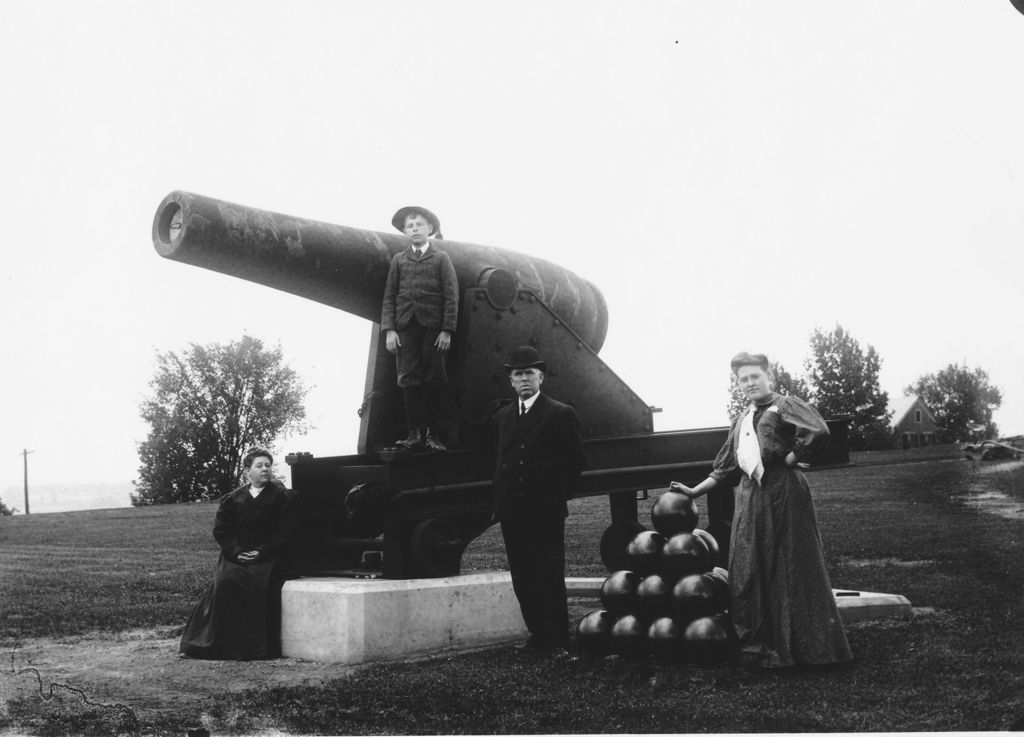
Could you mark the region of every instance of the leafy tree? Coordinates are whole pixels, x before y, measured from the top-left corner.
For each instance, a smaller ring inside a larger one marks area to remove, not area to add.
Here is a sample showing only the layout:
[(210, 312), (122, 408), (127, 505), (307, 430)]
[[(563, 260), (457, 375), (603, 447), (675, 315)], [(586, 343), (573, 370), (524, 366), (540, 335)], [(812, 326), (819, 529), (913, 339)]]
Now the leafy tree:
[(0, 498), (0, 516), (11, 516), (17, 512), (17, 508), (7, 507), (5, 503)]
[(1000, 388), (990, 385), (988, 373), (979, 368), (971, 369), (964, 365), (951, 364), (938, 372), (921, 376), (904, 390), (906, 394), (918, 394), (933, 413), (939, 428), (939, 440), (946, 442), (971, 439), (980, 433), (984, 438), (998, 437), (998, 425), (992, 420), (993, 411), (1001, 406), (1002, 398)]
[[(774, 391), (780, 394), (796, 396), (806, 400), (809, 395), (808, 387), (803, 379), (788, 372), (781, 363), (772, 364), (773, 387)], [(728, 407), (730, 423), (748, 409), (750, 403), (740, 390), (735, 375), (730, 372), (730, 401)]]
[(810, 337), (811, 357), (805, 361), (805, 369), (812, 400), (825, 418), (843, 415), (852, 415), (849, 433), (850, 450), (867, 450), (893, 447), (893, 442), (889, 426), (888, 394), (880, 389), (878, 377), (881, 361), (873, 346), (868, 345), (866, 351), (862, 350), (860, 344), (838, 323), (830, 333), (816, 328)]
[(140, 468), (131, 502), (137, 506), (218, 498), (238, 485), (243, 454), (252, 445), (270, 447), (281, 432), (300, 432), (306, 429), (304, 399), (307, 391), (294, 371), (285, 365), (280, 347), (267, 351), (260, 340), (246, 335), (240, 340), (225, 344), (191, 345), (182, 352), (157, 353), (155, 378), (150, 382), (152, 392), (140, 405), (141, 416), (150, 426), (149, 437), (139, 445)]

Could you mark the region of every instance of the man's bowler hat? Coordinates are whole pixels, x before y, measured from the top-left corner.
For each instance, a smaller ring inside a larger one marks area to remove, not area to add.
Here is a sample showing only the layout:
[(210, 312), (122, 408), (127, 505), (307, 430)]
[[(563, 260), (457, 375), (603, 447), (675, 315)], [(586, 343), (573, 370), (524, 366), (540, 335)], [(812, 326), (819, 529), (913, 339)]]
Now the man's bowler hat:
[(546, 372), (546, 362), (542, 360), (538, 351), (533, 346), (521, 346), (511, 350), (506, 359), (505, 368), (509, 371), (516, 369), (537, 368), (542, 372)]
[(421, 215), (430, 223), (432, 230), (431, 234), (440, 237), (440, 223), (438, 217), (425, 208), (418, 206), (406, 206), (399, 209), (394, 215), (391, 222), (398, 231), (404, 233), (404, 229), (406, 218), (411, 215)]

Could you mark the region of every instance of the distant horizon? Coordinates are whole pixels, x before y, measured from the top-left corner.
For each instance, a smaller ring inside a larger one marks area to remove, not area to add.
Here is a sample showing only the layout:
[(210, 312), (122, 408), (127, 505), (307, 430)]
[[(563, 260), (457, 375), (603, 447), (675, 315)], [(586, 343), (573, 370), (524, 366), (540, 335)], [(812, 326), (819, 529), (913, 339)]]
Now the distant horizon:
[[(108, 483), (96, 482), (85, 484), (49, 483), (29, 486), (30, 515), (132, 508), (130, 495), (134, 488), (132, 480)], [(0, 492), (0, 500), (10, 508), (17, 509), (15, 516), (24, 516), (24, 490), (22, 486), (9, 486)], [(857, 465), (856, 457), (863, 455), (869, 458), (878, 454), (900, 453), (901, 448), (871, 451), (851, 451), (852, 464)], [(276, 473), (283, 478), (286, 486), (291, 489), (290, 466), (282, 462)], [(946, 443), (936, 444), (931, 452), (939, 452), (942, 447), (961, 445), (957, 440)], [(215, 498), (190, 502), (168, 502), (172, 504), (210, 503), (217, 502)], [(117, 497), (123, 494), (123, 503), (117, 503)], [(912, 451), (920, 454), (923, 450), (919, 448)]]
[[(103, 482), (94, 482), (82, 484), (52, 483), (33, 485), (30, 477), (29, 488), (29, 515), (77, 511), (84, 511), (108, 508), (113, 509), (133, 506), (129, 495), (135, 489), (131, 480), (107, 483)], [(24, 486), (9, 486), (0, 492), (0, 498), (7, 507), (17, 509), (16, 515), (24, 515)], [(117, 503), (117, 498), (123, 495), (123, 503)]]

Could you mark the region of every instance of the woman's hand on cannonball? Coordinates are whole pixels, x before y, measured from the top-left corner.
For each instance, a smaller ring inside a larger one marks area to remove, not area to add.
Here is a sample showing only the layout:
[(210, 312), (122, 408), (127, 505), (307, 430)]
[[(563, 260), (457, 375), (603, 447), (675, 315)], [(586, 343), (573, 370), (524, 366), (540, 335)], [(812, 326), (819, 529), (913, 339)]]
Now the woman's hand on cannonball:
[(669, 490), (673, 492), (684, 494), (692, 499), (697, 498), (698, 495), (693, 488), (687, 486), (679, 482), (674, 481), (670, 483)]

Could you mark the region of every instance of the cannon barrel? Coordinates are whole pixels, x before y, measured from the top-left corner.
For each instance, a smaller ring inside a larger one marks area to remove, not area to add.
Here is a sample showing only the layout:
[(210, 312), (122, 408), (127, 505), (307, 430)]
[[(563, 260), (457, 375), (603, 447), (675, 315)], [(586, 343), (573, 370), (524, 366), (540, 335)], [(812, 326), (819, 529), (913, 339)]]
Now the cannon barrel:
[[(324, 223), (252, 208), (184, 191), (175, 191), (166, 196), (157, 209), (152, 229), (154, 247), (161, 256), (269, 286), (328, 305), (374, 322), (379, 322), (387, 273), (392, 256), (409, 246), (406, 236)], [(505, 249), (446, 240), (441, 245), (451, 259), (462, 289), (487, 286), (492, 293), (515, 297), (517, 290), (529, 290), (546, 303), (595, 353), (601, 349), (607, 332), (607, 306), (599, 289), (585, 279), (551, 262)]]

